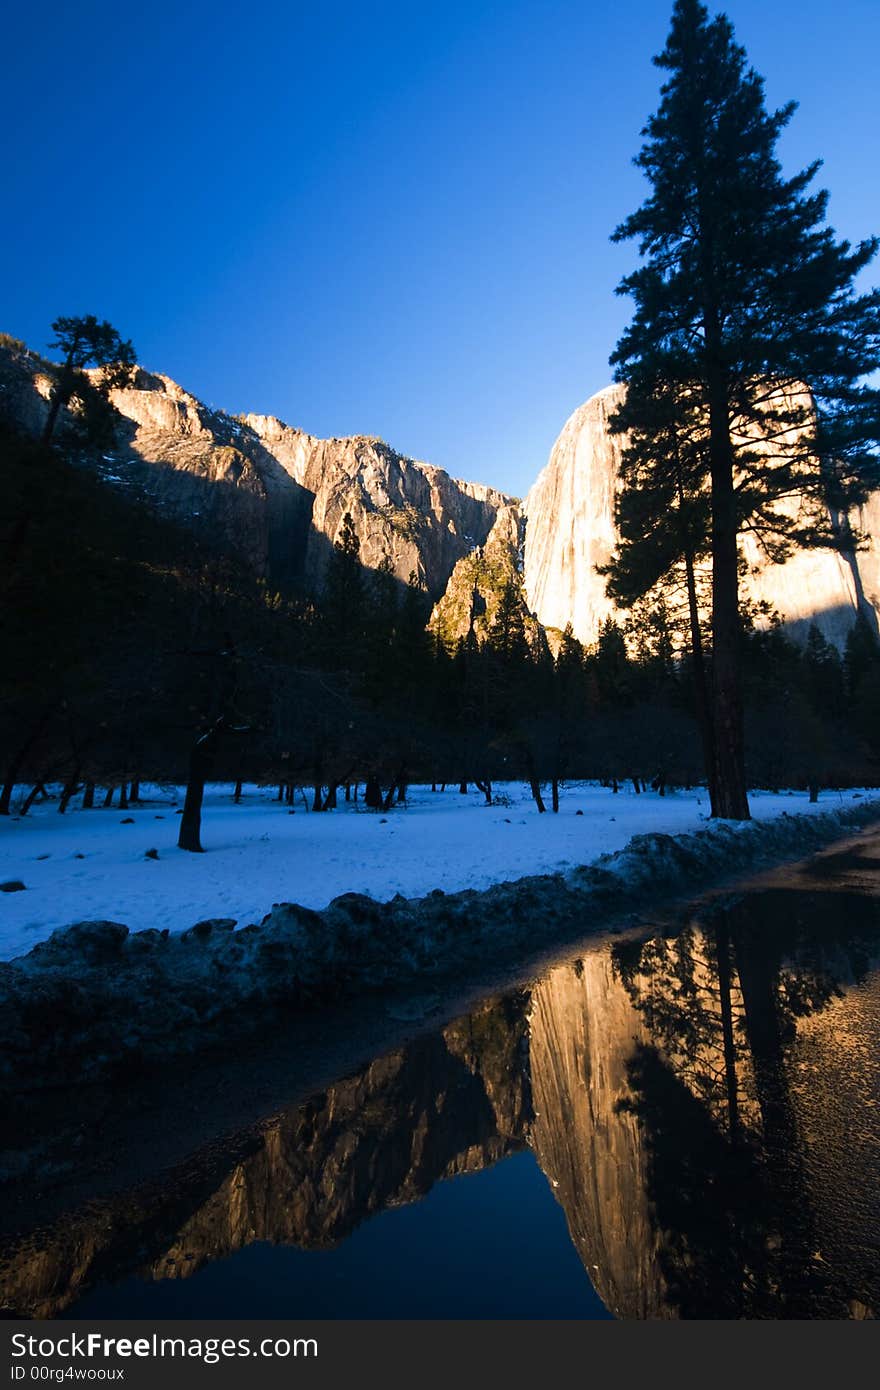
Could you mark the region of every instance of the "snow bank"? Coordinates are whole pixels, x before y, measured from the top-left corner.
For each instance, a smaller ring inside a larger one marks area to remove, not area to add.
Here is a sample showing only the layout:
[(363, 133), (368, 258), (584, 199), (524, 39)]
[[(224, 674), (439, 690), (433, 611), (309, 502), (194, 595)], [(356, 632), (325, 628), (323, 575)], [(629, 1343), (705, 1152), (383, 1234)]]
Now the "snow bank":
[[(636, 834), (692, 832), (707, 824), (709, 807), (703, 791), (637, 794), (627, 785), (617, 794), (594, 784), (572, 784), (563, 790), (560, 814), (539, 816), (527, 790), (517, 783), (497, 787), (509, 804), (486, 807), (480, 794), (459, 795), (457, 786), (437, 794), (424, 787), (412, 787), (409, 805), (382, 816), (342, 802), (337, 812), (309, 815), (299, 799), (294, 816), (267, 791), (248, 786), (241, 805), (233, 805), (228, 784), (207, 789), (203, 830), (204, 855), (192, 855), (176, 849), (180, 789), (144, 788), (150, 803), (128, 810), (70, 810), (60, 817), (56, 802), (34, 807), (26, 819), (0, 819), (0, 881), (21, 880), (26, 891), (0, 895), (0, 960), (22, 954), (54, 930), (80, 920), (118, 919), (135, 931), (152, 928), (178, 933), (205, 918), (228, 917), (242, 925), (260, 921), (276, 901), (292, 901), (319, 910), (340, 893), (355, 891), (377, 899), (423, 896), (438, 886), (448, 893), (541, 873), (562, 872), (624, 847)], [(751, 798), (754, 818), (762, 821), (793, 810), (815, 815), (836, 804), (851, 804), (853, 793), (825, 793), (818, 807), (809, 807), (806, 794), (755, 793)]]
[(276, 905), (261, 923), (235, 931), (232, 919), (205, 921), (178, 935), (151, 929), (131, 934), (125, 924), (87, 921), (56, 932), (25, 955), (0, 967), (0, 1085), (10, 1089), (57, 1084), (109, 1072), (125, 1075), (179, 1054), (234, 1042), (237, 1035), (283, 1017), (285, 1011), (348, 994), (461, 977), (478, 962), (514, 960), (519, 954), (583, 935), (609, 915), (634, 906), (646, 909), (666, 895), (693, 889), (724, 873), (806, 853), (880, 816), (880, 803), (859, 804), (846, 810), (803, 816), (781, 815), (769, 823), (716, 824), (692, 835), (640, 834), (625, 849), (564, 874), (540, 875), (448, 895), (439, 889), (416, 901), (398, 895), (386, 904), (353, 892), (335, 898), (322, 913), (292, 902)]

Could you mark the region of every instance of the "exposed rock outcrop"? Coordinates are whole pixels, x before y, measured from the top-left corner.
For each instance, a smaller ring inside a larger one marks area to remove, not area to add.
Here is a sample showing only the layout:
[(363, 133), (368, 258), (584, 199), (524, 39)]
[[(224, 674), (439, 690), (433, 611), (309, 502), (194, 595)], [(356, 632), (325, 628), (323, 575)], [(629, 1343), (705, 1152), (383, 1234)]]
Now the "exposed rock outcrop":
[(522, 548), (523, 522), (518, 506), (510, 505), (501, 509), (485, 543), (457, 562), (442, 597), (433, 609), (429, 626), (450, 649), (472, 630), (479, 641), (484, 641), (493, 628), (502, 596), (510, 590), (514, 593), (527, 640), (533, 651), (538, 652), (545, 647), (545, 632), (528, 607), (522, 581)]
[[(161, 511), (237, 553), (273, 585), (320, 590), (326, 565), (347, 511), (352, 517), (364, 565), (375, 569), (388, 560), (401, 584), (415, 574), (435, 604), (434, 627), (451, 642), (469, 631), (472, 593), (479, 595), (473, 622), (479, 636), (491, 622), (498, 595), (510, 576), (522, 583), (524, 616), (530, 639), (539, 641), (539, 628), (562, 631), (569, 622), (580, 641), (595, 642), (601, 620), (616, 612), (597, 569), (612, 557), (617, 537), (614, 512), (623, 443), (608, 427), (624, 388), (612, 385), (586, 401), (567, 421), (545, 467), (522, 504), (493, 488), (456, 479), (440, 468), (405, 457), (376, 437), (318, 439), (271, 416), (252, 414), (234, 417), (205, 405), (166, 376), (139, 369), (130, 387), (111, 394), (120, 419), (115, 447), (95, 464), (109, 483), (144, 494)], [(741, 549), (750, 571), (743, 590), (754, 603), (765, 604), (801, 634), (814, 618), (829, 639), (842, 646), (858, 608), (880, 616), (880, 492), (851, 520), (854, 531), (869, 538), (867, 546), (853, 553), (818, 550), (797, 552), (782, 565), (772, 564), (753, 535), (744, 536)], [(36, 434), (45, 420), (51, 377), (49, 365), (33, 354), (0, 345), (0, 414)]]
[[(618, 541), (614, 513), (624, 439), (610, 432), (609, 421), (623, 398), (624, 387), (612, 386), (600, 391), (571, 415), (555, 443), (547, 465), (530, 490), (523, 505), (526, 520), (524, 583), (530, 606), (543, 625), (563, 629), (568, 621), (582, 642), (595, 642), (601, 621), (617, 612), (595, 567), (608, 564)], [(880, 617), (880, 493), (875, 493), (861, 512), (852, 518), (853, 529), (871, 538), (866, 548), (849, 554), (823, 549), (797, 552), (783, 564), (772, 564), (753, 535), (744, 536), (741, 549), (751, 572), (743, 585), (746, 596), (757, 603), (765, 603), (797, 632), (815, 619), (827, 638), (841, 647), (860, 606)]]
[[(136, 489), (166, 514), (235, 551), (259, 574), (278, 586), (299, 583), (310, 590), (320, 590), (328, 557), (347, 511), (351, 514), (360, 543), (360, 559), (370, 569), (389, 559), (402, 584), (415, 573), (433, 600), (439, 598), (457, 561), (485, 542), (499, 513), (511, 500), (495, 489), (454, 479), (440, 468), (405, 457), (373, 436), (322, 440), (264, 414), (234, 417), (205, 405), (166, 376), (138, 369), (131, 385), (110, 395), (120, 417), (115, 447), (97, 463), (101, 473), (114, 485)], [(35, 356), (0, 348), (0, 401), (7, 417), (31, 432), (38, 433), (45, 419), (51, 380), (47, 365)]]
[(622, 448), (620, 438), (611, 434), (607, 423), (620, 401), (620, 388), (610, 387), (591, 398), (569, 418), (556, 442), (547, 465), (529, 491), (522, 506), (526, 520), (524, 584), (531, 608), (543, 625), (563, 630), (569, 622), (580, 641), (595, 642), (600, 623), (615, 610), (605, 591), (605, 582), (595, 569), (611, 560), (616, 540), (614, 509)]

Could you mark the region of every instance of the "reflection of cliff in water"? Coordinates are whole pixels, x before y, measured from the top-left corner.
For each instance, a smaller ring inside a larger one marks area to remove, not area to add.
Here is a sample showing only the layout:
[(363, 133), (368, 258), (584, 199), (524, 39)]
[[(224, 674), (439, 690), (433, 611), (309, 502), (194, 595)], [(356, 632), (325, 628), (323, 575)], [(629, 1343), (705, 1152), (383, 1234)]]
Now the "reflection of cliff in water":
[(619, 1317), (663, 1317), (666, 1308), (664, 1280), (657, 1259), (658, 1240), (647, 1195), (647, 1162), (639, 1121), (624, 1105), (629, 1096), (628, 1067), (634, 1049), (645, 1036), (643, 1021), (615, 974), (608, 950), (589, 955), (575, 965), (558, 967), (534, 989), (531, 1014), (530, 1067), (535, 1114), (530, 1143), (566, 1214), (571, 1238), (606, 1306)]
[(270, 1127), (259, 1151), (232, 1171), (217, 1192), (185, 1223), (170, 1246), (150, 1265), (152, 1277), (186, 1276), (205, 1262), (259, 1240), (321, 1249), (337, 1244), (369, 1217), (385, 1209), (418, 1200), (439, 1180), (481, 1170), (522, 1147), (528, 1120), (528, 1092), (520, 1045), (524, 1032), (523, 1000), (505, 1000), (407, 1048), (370, 1064), (360, 1075), (343, 1081)]
[(268, 1124), (212, 1192), (186, 1174), (174, 1175), (166, 1190), (68, 1216), (49, 1232), (36, 1232), (0, 1254), (0, 1306), (21, 1315), (52, 1317), (97, 1283), (118, 1279), (135, 1270), (147, 1278), (189, 1277), (203, 1265), (260, 1240), (315, 1249), (334, 1246), (377, 1211), (421, 1199), (437, 1180), (481, 1170), (525, 1145), (529, 1114), (528, 1086), (524, 1063), (525, 999), (514, 995), (491, 1004), (441, 1031), (385, 1056)]
[(271, 1122), (209, 1187), (184, 1178), (149, 1201), (133, 1199), (74, 1217), (8, 1251), (0, 1275), (7, 1307), (45, 1317), (71, 1304), (88, 1287), (138, 1271), (146, 1279), (185, 1278), (207, 1263), (259, 1241), (325, 1250), (346, 1238), (360, 1223), (390, 1207), (417, 1201), (445, 1177), (482, 1170), (529, 1144), (564, 1211), (573, 1243), (601, 1298), (619, 1317), (866, 1317), (880, 1309), (877, 1250), (880, 1233), (880, 940), (877, 896), (799, 883), (749, 894), (673, 934), (603, 946), (548, 972), (530, 990), (483, 1006), (470, 1016), (384, 1057)]

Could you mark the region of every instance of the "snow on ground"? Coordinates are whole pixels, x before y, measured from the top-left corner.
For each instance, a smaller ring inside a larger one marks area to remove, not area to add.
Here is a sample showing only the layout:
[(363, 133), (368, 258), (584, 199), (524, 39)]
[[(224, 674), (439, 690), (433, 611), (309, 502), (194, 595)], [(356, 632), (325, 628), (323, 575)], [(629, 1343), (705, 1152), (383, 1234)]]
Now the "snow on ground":
[[(678, 833), (704, 828), (709, 810), (705, 792), (697, 790), (659, 795), (623, 787), (618, 794), (594, 784), (571, 784), (562, 791), (560, 814), (539, 815), (527, 789), (515, 783), (494, 788), (511, 803), (486, 807), (480, 794), (460, 795), (456, 786), (435, 794), (425, 787), (411, 787), (409, 805), (380, 815), (349, 803), (327, 814), (308, 814), (300, 798), (293, 815), (266, 790), (247, 786), (240, 806), (233, 805), (228, 783), (207, 788), (201, 839), (207, 853), (194, 855), (175, 848), (182, 789), (145, 788), (146, 803), (135, 809), (70, 809), (62, 818), (54, 801), (33, 807), (26, 818), (0, 819), (0, 882), (20, 878), (26, 890), (0, 894), (0, 959), (21, 955), (55, 929), (81, 920), (110, 919), (136, 930), (151, 927), (180, 931), (207, 917), (234, 917), (240, 926), (260, 921), (276, 902), (291, 901), (319, 909), (342, 892), (361, 892), (379, 899), (422, 896), (437, 887), (449, 892), (589, 863), (603, 853), (623, 848), (634, 835), (655, 832)], [(750, 802), (754, 819), (839, 808), (858, 800), (858, 793), (823, 793), (818, 806), (810, 808), (806, 793), (753, 793)], [(158, 850), (158, 860), (144, 857), (149, 849)]]

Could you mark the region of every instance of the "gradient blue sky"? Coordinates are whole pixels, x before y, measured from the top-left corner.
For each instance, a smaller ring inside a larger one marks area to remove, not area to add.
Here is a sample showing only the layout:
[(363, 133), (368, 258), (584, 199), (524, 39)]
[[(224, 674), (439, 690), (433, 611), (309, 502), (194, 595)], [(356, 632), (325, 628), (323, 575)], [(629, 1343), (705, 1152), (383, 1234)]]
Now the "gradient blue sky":
[[(649, 60), (665, 40), (672, 0), (377, 3), (171, 3), (165, 6), (50, 2), (8, 9), (3, 28), (4, 211), (0, 326), (42, 349), (55, 315), (96, 312), (133, 338), (141, 360), (219, 407), (273, 413), (318, 435), (375, 433), (405, 452), (521, 494), (534, 479), (569, 412), (611, 378), (606, 361), (629, 312), (613, 288), (635, 259), (634, 247), (611, 247), (608, 233), (642, 198), (641, 178), (631, 165), (644, 119), (656, 105), (660, 76)], [(788, 169), (822, 156), (833, 225), (852, 240), (880, 230), (877, 123), (880, 0), (731, 0), (725, 7), (776, 105), (793, 96), (801, 104), (781, 148)]]

